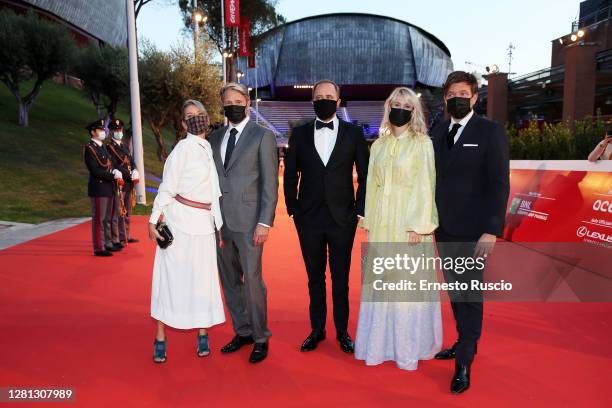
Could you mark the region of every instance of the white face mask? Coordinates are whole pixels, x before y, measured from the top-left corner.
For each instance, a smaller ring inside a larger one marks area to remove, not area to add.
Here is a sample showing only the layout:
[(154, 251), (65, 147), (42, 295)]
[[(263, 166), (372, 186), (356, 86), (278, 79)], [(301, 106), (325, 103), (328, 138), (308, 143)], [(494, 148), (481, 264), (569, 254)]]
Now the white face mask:
[(123, 137), (123, 133), (121, 132), (114, 132), (113, 134), (113, 138), (116, 140), (121, 140)]
[(105, 131), (101, 131), (97, 133), (98, 140), (102, 141), (106, 139), (106, 133)]

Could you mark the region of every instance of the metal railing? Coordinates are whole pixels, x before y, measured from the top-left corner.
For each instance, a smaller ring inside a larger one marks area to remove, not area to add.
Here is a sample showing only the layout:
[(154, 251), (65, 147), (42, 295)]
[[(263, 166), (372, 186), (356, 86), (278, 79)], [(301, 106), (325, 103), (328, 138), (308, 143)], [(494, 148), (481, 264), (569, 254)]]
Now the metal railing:
[(518, 85), (524, 83), (535, 81), (543, 79), (548, 79), (552, 76), (560, 74), (564, 74), (563, 73), (565, 69), (563, 65), (559, 65), (554, 67), (550, 67), (519, 76), (513, 78), (509, 81), (509, 85)]
[(572, 32), (576, 32), (579, 28), (583, 28), (602, 21), (612, 18), (612, 6), (608, 6), (583, 16), (577, 20), (572, 23)]

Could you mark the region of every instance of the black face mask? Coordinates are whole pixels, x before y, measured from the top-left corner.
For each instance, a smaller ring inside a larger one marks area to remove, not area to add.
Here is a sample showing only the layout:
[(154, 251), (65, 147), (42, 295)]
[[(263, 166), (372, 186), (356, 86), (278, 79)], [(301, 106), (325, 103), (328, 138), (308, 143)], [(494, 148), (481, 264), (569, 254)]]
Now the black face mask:
[(412, 111), (400, 108), (391, 108), (389, 115), (389, 120), (391, 124), (397, 127), (401, 127), (408, 123), (411, 119)]
[(224, 114), (230, 122), (235, 123), (240, 123), (245, 119), (246, 115), (246, 106), (238, 105), (228, 105), (224, 107)]
[(313, 102), (314, 108), (315, 113), (318, 118), (324, 120), (328, 119), (336, 113), (337, 101), (333, 100), (325, 99), (320, 99), (322, 100), (317, 100)]
[(447, 109), (449, 113), (453, 118), (457, 119), (461, 119), (465, 117), (471, 110), (470, 103), (471, 98), (465, 97), (454, 97), (447, 100)]

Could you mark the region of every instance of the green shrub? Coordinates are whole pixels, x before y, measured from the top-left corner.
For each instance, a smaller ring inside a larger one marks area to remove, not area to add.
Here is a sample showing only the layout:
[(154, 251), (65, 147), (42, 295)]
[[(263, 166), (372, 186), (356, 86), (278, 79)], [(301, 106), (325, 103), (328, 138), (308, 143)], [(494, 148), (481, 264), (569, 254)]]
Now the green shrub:
[(531, 122), (527, 128), (519, 129), (513, 126), (507, 128), (511, 159), (518, 160), (585, 160), (598, 142), (602, 140), (605, 135), (605, 122), (598, 116), (594, 118), (589, 118), (580, 121), (576, 121), (572, 124), (565, 122), (553, 124), (546, 123), (540, 126), (536, 121)]

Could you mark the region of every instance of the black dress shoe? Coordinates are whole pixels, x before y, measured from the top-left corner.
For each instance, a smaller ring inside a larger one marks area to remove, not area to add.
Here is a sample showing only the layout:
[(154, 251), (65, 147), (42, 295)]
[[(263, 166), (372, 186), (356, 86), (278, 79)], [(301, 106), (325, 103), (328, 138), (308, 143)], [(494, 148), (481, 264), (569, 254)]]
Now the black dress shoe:
[[(451, 348), (446, 349), (442, 350), (435, 355), (434, 358), (439, 360), (443, 360), (454, 359), (456, 356), (456, 349), (458, 346), (458, 342), (459, 341), (455, 342)], [(477, 354), (477, 344), (475, 344), (474, 347), (474, 354)]]
[(117, 243), (113, 243), (113, 245), (115, 248), (122, 249), (125, 247), (122, 243), (118, 242)]
[(257, 363), (262, 361), (267, 357), (268, 353), (268, 342), (264, 342), (266, 343), (255, 343), (254, 347), (249, 358), (249, 362), (252, 363)]
[(317, 347), (319, 342), (325, 339), (325, 331), (312, 331), (310, 335), (305, 339), (301, 346), (301, 352), (306, 352), (315, 350)]
[(457, 364), (455, 370), (451, 383), (451, 392), (454, 394), (458, 394), (462, 393), (467, 390), (470, 386), (470, 366), (466, 365), (461, 365)]
[(251, 336), (242, 336), (236, 335), (229, 343), (222, 347), (220, 351), (223, 353), (232, 353), (238, 351), (242, 346), (255, 343)]
[(102, 251), (95, 251), (94, 254), (95, 256), (106, 257), (113, 256), (113, 255), (110, 251), (104, 250), (100, 250)]
[(107, 246), (105, 247), (106, 251), (113, 252), (117, 252), (121, 250), (121, 248), (118, 248), (113, 245), (111, 246)]
[(450, 348), (444, 349), (437, 353), (434, 357), (436, 359), (441, 360), (445, 360), (454, 359), (456, 354), (455, 351), (458, 343), (456, 341), (453, 346)]
[(351, 338), (348, 334), (344, 334), (342, 335), (338, 335), (337, 338), (340, 344), (340, 347), (343, 352), (348, 353), (353, 353), (354, 351), (354, 343)]
[(138, 243), (139, 241), (139, 240), (134, 238), (130, 238), (126, 241), (129, 243)]

